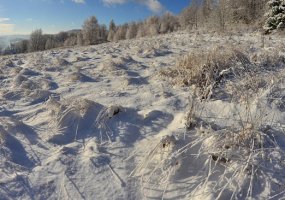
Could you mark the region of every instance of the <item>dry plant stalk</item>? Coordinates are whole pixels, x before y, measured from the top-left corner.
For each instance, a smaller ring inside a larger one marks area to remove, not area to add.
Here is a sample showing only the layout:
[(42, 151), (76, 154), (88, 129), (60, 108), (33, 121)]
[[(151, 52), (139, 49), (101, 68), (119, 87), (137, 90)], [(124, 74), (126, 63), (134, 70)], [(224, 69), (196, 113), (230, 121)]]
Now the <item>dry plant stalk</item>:
[(233, 73), (236, 68), (246, 69), (250, 63), (249, 58), (243, 53), (237, 50), (233, 49), (225, 49), (222, 47), (217, 47), (207, 52), (194, 52), (186, 56), (181, 58), (176, 64), (175, 68), (171, 68), (166, 70), (161, 70), (161, 75), (164, 76), (170, 77), (174, 84), (182, 85), (187, 86), (195, 85), (201, 98), (202, 99), (206, 99), (211, 98), (214, 88), (218, 86), (227, 76), (232, 75), (237, 75)]

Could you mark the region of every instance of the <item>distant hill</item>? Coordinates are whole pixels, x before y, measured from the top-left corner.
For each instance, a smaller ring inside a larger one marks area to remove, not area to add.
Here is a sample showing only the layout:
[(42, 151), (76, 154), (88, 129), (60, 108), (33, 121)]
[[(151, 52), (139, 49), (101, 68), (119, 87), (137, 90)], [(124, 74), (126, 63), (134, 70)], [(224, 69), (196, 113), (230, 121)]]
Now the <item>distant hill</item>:
[[(5, 48), (11, 44), (9, 43), (14, 43), (27, 39), (29, 39), (30, 35), (8, 35), (4, 36), (0, 36), (0, 50)], [(73, 30), (65, 31), (66, 32), (69, 34), (76, 34), (80, 32), (82, 30), (78, 29), (71, 29)]]
[(9, 35), (5, 36), (0, 36), (0, 49), (2, 49), (8, 46), (9, 46), (10, 43), (14, 43), (18, 42), (22, 40), (29, 39), (29, 35)]
[(80, 32), (82, 30), (78, 29), (71, 29), (73, 30), (65, 31), (70, 34), (76, 33), (74, 34), (76, 34)]

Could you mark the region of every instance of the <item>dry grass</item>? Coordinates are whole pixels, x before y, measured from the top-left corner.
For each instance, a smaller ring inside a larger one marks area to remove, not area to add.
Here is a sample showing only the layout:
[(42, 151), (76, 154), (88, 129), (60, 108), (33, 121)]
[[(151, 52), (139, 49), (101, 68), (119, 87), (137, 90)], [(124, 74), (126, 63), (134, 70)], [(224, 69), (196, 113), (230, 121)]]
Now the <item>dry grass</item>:
[[(274, 104), (280, 110), (284, 110), (284, 93), (283, 84), (285, 58), (276, 51), (263, 51), (253, 56), (234, 49), (227, 49), (220, 47), (207, 52), (196, 52), (179, 59), (175, 68), (171, 68), (161, 71), (161, 75), (169, 78), (172, 83), (176, 85), (192, 87), (194, 94), (189, 103), (189, 108), (185, 118), (186, 122), (187, 134), (183, 138), (190, 141), (184, 155), (184, 163), (203, 162), (202, 169), (194, 174), (199, 177), (195, 183), (191, 185), (192, 189), (189, 195), (189, 199), (204, 192), (209, 192), (201, 189), (211, 184), (210, 193), (214, 194), (216, 199), (250, 199), (263, 195), (268, 198), (281, 196), (284, 191), (279, 187), (284, 187), (284, 143), (284, 131), (282, 127), (274, 122), (275, 115), (271, 113), (267, 103)], [(208, 101), (199, 101), (200, 98), (206, 100), (212, 97), (218, 98), (220, 102)], [(228, 99), (219, 98), (221, 93), (230, 98)], [(268, 193), (261, 194), (260, 192), (268, 188)], [(183, 162), (181, 167), (186, 167)], [(213, 185), (210, 180), (215, 180)]]
[(238, 103), (247, 102), (248, 100), (258, 98), (269, 86), (270, 88), (270, 84), (274, 79), (274, 75), (270, 74), (266, 77), (263, 75), (258, 74), (254, 73), (247, 73), (249, 74), (245, 74), (236, 81), (230, 81), (225, 84), (224, 91), (231, 97), (231, 101), (238, 102)]
[(178, 60), (177, 65), (173, 68), (161, 71), (162, 76), (170, 77), (175, 85), (176, 84), (186, 86), (195, 85), (200, 96), (204, 99), (210, 98), (212, 94), (214, 88), (222, 82), (224, 78), (230, 75), (233, 75), (233, 71), (238, 68), (244, 70), (250, 65), (250, 61), (248, 57), (243, 53), (237, 50), (233, 49), (226, 49), (222, 47), (218, 47), (206, 52), (194, 52)]
[(240, 102), (243, 101), (247, 98), (255, 97), (267, 88), (276, 78), (276, 71), (279, 70), (285, 66), (285, 57), (281, 55), (275, 50), (270, 51), (266, 50), (252, 55), (243, 51), (232, 48), (221, 47), (217, 47), (207, 51), (194, 52), (177, 60), (177, 64), (173, 67), (159, 71), (161, 76), (168, 79), (173, 85), (186, 86), (191, 87), (197, 92), (197, 96), (201, 99), (209, 99), (215, 97), (217, 93), (225, 93), (229, 99)]
[[(268, 117), (269, 115), (264, 104), (256, 102), (251, 102), (247, 101), (247, 103), (229, 107), (209, 117), (207, 113), (197, 116), (205, 123), (196, 125), (189, 132), (193, 146), (189, 145), (189, 153), (197, 155), (196, 160), (204, 163), (204, 167), (197, 187), (193, 185), (194, 189), (189, 196), (196, 195), (195, 190), (201, 191), (199, 187), (206, 187), (211, 179), (215, 178), (215, 183), (210, 190), (215, 194), (216, 199), (228, 198), (236, 199), (240, 198), (244, 199), (253, 198), (260, 195), (261, 188), (265, 186), (271, 190), (267, 195), (268, 198), (275, 195), (279, 195), (280, 190), (278, 186), (283, 185), (284, 167), (284, 147), (282, 147), (282, 137), (284, 137), (284, 132), (274, 125), (274, 121)], [(199, 107), (199, 104), (207, 104), (207, 102), (196, 102), (194, 107)], [(191, 147), (198, 144), (202, 145), (197, 149)], [(225, 112), (228, 112), (228, 117), (224, 117)], [(191, 156), (187, 159), (192, 160)]]

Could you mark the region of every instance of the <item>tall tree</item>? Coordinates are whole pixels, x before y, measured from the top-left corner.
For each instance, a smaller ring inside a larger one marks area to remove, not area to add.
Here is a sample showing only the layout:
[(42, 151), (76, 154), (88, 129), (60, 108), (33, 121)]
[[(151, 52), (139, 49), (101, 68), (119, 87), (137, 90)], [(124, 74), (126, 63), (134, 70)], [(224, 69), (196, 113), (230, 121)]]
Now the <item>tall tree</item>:
[(113, 41), (114, 40), (115, 32), (116, 34), (116, 29), (117, 29), (115, 24), (113, 20), (111, 20), (109, 25), (108, 34), (107, 40), (109, 41)]
[(78, 32), (80, 33), (77, 33), (77, 45), (80, 46), (84, 45), (83, 36), (82, 32)]
[(107, 41), (108, 33), (106, 25), (102, 24), (104, 25), (100, 25), (99, 30), (99, 39), (100, 43), (105, 42)]
[(115, 41), (122, 40), (126, 39), (126, 35), (128, 28), (128, 24), (124, 24), (124, 25), (118, 27), (118, 28), (113, 39)]
[(126, 39), (131, 39), (136, 37), (138, 29), (137, 26), (137, 24), (133, 22), (134, 23), (129, 24), (128, 29), (126, 35)]
[(179, 17), (180, 24), (184, 29), (189, 28), (194, 28), (192, 27), (198, 28), (198, 15), (199, 5), (197, 0), (193, 0), (189, 6), (182, 11)]
[(166, 33), (176, 31), (178, 29), (179, 25), (177, 18), (173, 15), (169, 13), (167, 13), (163, 15), (161, 19), (161, 23), (159, 32), (162, 33)]
[(97, 18), (94, 16), (92, 16), (86, 20), (83, 25), (82, 30), (83, 38), (85, 46), (86, 45), (91, 45), (98, 44), (99, 40), (99, 26)]
[(207, 22), (208, 22), (209, 19), (211, 15), (213, 8), (214, 5), (213, 0), (203, 0), (201, 4), (202, 15), (206, 23)]
[(225, 0), (219, 0), (219, 2), (217, 8), (217, 18), (219, 26), (222, 29), (220, 30), (224, 31), (226, 26), (227, 10), (228, 12), (227, 1)]
[(160, 25), (160, 21), (159, 17), (155, 16), (151, 16), (153, 17), (149, 17), (146, 21), (146, 28), (148, 29), (147, 32), (148, 35), (153, 36), (159, 34)]

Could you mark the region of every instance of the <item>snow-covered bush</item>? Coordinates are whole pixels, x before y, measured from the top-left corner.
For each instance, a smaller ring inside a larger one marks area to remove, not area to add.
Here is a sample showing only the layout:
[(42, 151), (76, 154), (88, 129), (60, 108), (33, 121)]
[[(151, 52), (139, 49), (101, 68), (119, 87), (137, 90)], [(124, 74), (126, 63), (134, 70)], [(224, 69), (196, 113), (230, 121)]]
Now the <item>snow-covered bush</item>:
[(268, 33), (269, 33), (273, 30), (278, 29), (284, 29), (285, 27), (285, 0), (270, 0), (268, 3), (269, 8), (269, 12), (266, 14), (268, 18), (264, 27), (265, 31)]

